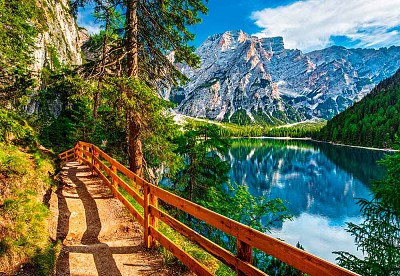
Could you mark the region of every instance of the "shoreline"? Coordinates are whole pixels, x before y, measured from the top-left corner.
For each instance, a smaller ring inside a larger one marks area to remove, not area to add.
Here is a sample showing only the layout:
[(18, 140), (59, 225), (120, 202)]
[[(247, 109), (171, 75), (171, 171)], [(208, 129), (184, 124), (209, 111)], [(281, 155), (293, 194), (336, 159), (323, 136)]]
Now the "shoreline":
[(263, 136), (260, 136), (256, 137), (233, 137), (228, 139), (247, 139), (251, 138), (258, 139), (262, 139), (283, 140), (292, 140), (309, 141), (313, 141), (313, 142), (329, 144), (336, 146), (341, 146), (355, 148), (371, 150), (379, 151), (392, 152), (399, 152), (400, 150), (398, 150), (387, 148), (375, 148), (371, 147), (359, 146), (344, 144), (337, 143), (329, 141), (325, 141), (317, 140), (307, 137), (300, 138), (288, 137), (275, 137)]

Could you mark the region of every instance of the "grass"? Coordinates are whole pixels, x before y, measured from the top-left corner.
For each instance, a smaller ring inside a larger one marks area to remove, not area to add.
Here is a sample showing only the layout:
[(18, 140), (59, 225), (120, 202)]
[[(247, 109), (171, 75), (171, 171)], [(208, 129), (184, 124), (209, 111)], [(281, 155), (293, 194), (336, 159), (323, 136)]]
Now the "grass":
[(54, 167), (50, 159), (39, 151), (28, 149), (22, 149), (12, 145), (0, 144), (0, 251), (0, 272), (4, 272), (11, 273), (25, 263), (30, 263), (34, 265), (36, 275), (51, 275), (54, 268), (56, 256), (58, 255), (59, 247), (57, 244), (53, 244), (49, 239), (47, 219), (50, 214), (49, 209), (42, 203), (44, 190), (51, 188), (52, 182), (50, 174), (54, 173)]
[[(205, 250), (177, 232), (166, 224), (160, 221), (158, 226), (158, 230), (174, 243), (195, 259), (206, 266), (213, 274), (222, 276), (229, 275), (236, 275), (234, 271), (224, 264), (218, 260)], [(170, 252), (166, 249), (160, 245), (159, 250), (163, 254), (164, 262), (169, 266), (180, 267), (183, 272), (188, 269)]]
[[(235, 272), (214, 257), (202, 248), (197, 245), (173, 229), (163, 222), (159, 221), (158, 224), (158, 230), (170, 240), (177, 245), (187, 253), (203, 264), (213, 273), (217, 275), (235, 275)], [(160, 245), (157, 250), (162, 254), (164, 263), (168, 266), (173, 267), (181, 272), (181, 273), (187, 270), (186, 266), (182, 263), (170, 252), (166, 249)], [(144, 215), (144, 211), (142, 206), (131, 196), (123, 189), (119, 186), (119, 191), (132, 205), (138, 212), (139, 214)], [(135, 188), (136, 185), (130, 179), (123, 175), (119, 175), (122, 179), (132, 187)], [(139, 190), (138, 192), (143, 195)]]

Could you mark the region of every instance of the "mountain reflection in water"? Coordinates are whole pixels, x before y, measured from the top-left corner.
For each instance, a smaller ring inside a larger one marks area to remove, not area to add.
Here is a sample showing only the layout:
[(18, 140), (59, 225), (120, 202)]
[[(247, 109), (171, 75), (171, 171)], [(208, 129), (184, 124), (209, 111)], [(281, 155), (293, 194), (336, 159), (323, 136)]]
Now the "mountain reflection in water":
[(353, 237), (344, 230), (347, 222), (358, 222), (362, 221), (359, 204), (357, 206), (357, 198), (371, 198), (369, 189), (371, 181), (383, 178), (385, 173), (384, 169), (376, 165), (376, 161), (383, 158), (385, 152), (339, 146), (311, 141), (263, 139), (235, 139), (232, 143), (232, 147), (226, 157), (231, 165), (230, 180), (237, 183), (247, 185), (251, 194), (259, 196), (264, 195), (267, 199), (281, 198), (289, 209), (293, 216), (293, 221), (289, 221), (275, 227), (271, 235), (281, 238), (294, 246), (298, 241), (304, 246), (305, 250), (330, 261), (334, 261), (336, 256), (330, 253), (333, 251), (344, 250), (357, 254)]

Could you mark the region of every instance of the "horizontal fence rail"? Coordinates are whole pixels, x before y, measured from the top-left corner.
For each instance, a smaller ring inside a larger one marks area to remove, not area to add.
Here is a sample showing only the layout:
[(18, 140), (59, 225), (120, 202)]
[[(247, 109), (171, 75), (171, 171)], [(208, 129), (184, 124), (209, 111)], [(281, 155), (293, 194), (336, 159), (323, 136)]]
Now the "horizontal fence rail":
[[(60, 154), (59, 157), (63, 163), (75, 160), (87, 165), (106, 183), (116, 198), (120, 200), (133, 216), (144, 227), (144, 239), (146, 247), (150, 248), (155, 246), (157, 242), (167, 249), (193, 271), (200, 275), (212, 275), (208, 268), (183, 250), (164, 235), (158, 229), (158, 220), (163, 222), (234, 270), (240, 275), (267, 275), (252, 265), (252, 251), (254, 247), (305, 273), (312, 275), (359, 275), (272, 237), (203, 207), (167, 191), (146, 181), (138, 176), (94, 145), (79, 141), (75, 147)], [(213, 242), (173, 217), (157, 206), (159, 200), (171, 205), (188, 214), (236, 238), (236, 255)], [(122, 190), (133, 198), (138, 206), (144, 207), (142, 213), (123, 195)]]

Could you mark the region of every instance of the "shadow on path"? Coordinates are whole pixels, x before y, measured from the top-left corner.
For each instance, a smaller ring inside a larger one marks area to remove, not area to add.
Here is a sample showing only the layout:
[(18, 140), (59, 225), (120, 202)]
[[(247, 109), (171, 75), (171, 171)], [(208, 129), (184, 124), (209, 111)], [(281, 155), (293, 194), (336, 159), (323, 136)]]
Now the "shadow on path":
[[(57, 272), (62, 271), (62, 275), (70, 275), (69, 253), (73, 253), (92, 254), (98, 275), (113, 275), (117, 276), (121, 275), (112, 254), (127, 254), (138, 251), (138, 248), (132, 247), (117, 247), (111, 248), (106, 244), (99, 241), (98, 236), (101, 230), (101, 223), (98, 210), (97, 205), (87, 188), (84, 182), (79, 179), (76, 173), (87, 172), (88, 168), (78, 165), (78, 163), (68, 163), (66, 168), (68, 171), (67, 176), (76, 186), (76, 192), (84, 207), (87, 228), (82, 237), (81, 242), (82, 245), (70, 246), (63, 246), (60, 260), (57, 264)], [(63, 194), (66, 185), (62, 185), (57, 191), (59, 213), (57, 229), (57, 239), (63, 240), (67, 237), (69, 230), (69, 222), (71, 214), (67, 204), (66, 198)]]

